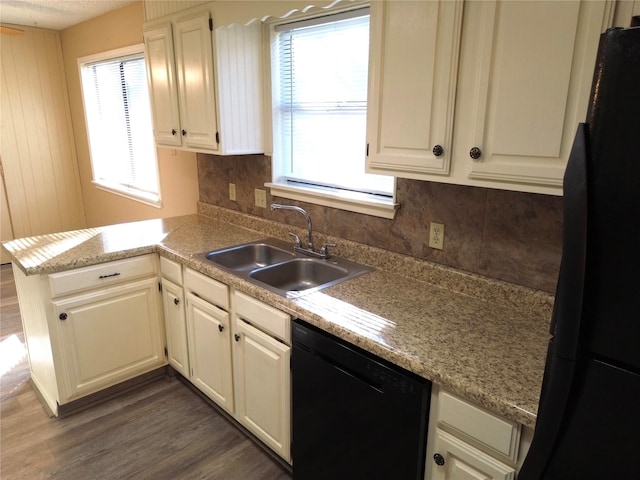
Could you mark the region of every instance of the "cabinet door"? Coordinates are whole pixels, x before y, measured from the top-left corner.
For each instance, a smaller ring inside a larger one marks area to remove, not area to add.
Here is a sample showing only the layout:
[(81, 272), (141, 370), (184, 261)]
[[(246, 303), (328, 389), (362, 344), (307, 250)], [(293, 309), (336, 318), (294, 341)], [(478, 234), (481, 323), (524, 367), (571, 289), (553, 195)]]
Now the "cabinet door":
[(170, 365), (187, 378), (189, 377), (189, 368), (186, 317), (185, 318), (184, 296), (182, 288), (165, 279), (162, 280), (165, 327), (167, 342), (168, 360)]
[(178, 95), (182, 128), (183, 144), (187, 147), (218, 151), (216, 107), (214, 83), (212, 33), (210, 29), (210, 16), (207, 12), (196, 15), (177, 19), (175, 23), (175, 44), (176, 66), (178, 82)]
[(240, 319), (235, 319), (234, 352), (237, 410), (236, 418), (272, 449), (286, 460), (290, 461), (290, 347), (278, 341)]
[(448, 175), (451, 155), (454, 107), (462, 15), (462, 3), (457, 1), (426, 2), (391, 1), (387, 2), (371, 2), (371, 24), (368, 113), (367, 128), (368, 145), (367, 172), (421, 179), (424, 174)]
[(188, 328), (189, 357), (191, 373), (190, 380), (202, 391), (219, 405), (232, 413), (234, 409), (230, 341), (229, 314), (225, 311), (190, 293), (187, 296), (187, 307), (186, 311)]
[(151, 370), (166, 363), (164, 355), (164, 334), (161, 324), (157, 279), (153, 278), (124, 284), (100, 291), (96, 291), (53, 302), (55, 315), (55, 326), (58, 336), (57, 354), (61, 356), (65, 374), (59, 377), (62, 384), (61, 403), (92, 393)]
[(161, 145), (180, 146), (182, 142), (178, 102), (178, 95), (175, 74), (175, 65), (171, 24), (167, 24), (144, 32), (144, 37), (148, 83), (151, 100), (154, 128), (154, 136), (156, 144)]
[(511, 480), (515, 478), (515, 469), (504, 464), (475, 448), (451, 435), (437, 428), (435, 437), (434, 456), (438, 456), (438, 462), (433, 458), (427, 460), (427, 474), (430, 470), (430, 480)]
[[(465, 22), (456, 126), (456, 160), (464, 160), (469, 178), (516, 184), (515, 190), (560, 194), (564, 171), (578, 123), (585, 120), (599, 37), (609, 24), (613, 9), (610, 2), (600, 1), (534, 1), (466, 2), (465, 7)], [(470, 157), (470, 150), (475, 147), (482, 153), (474, 162)]]

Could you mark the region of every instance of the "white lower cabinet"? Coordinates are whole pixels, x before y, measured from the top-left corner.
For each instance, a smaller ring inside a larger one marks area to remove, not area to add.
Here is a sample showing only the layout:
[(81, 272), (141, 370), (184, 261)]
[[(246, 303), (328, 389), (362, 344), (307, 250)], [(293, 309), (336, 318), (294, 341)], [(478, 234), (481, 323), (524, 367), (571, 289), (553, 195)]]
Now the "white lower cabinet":
[(190, 378), (194, 385), (227, 411), (233, 413), (234, 409), (230, 341), (229, 314), (224, 310), (196, 296), (192, 293), (188, 293), (186, 314), (187, 318), (189, 344)]
[(31, 379), (52, 414), (57, 415), (61, 406), (161, 367), (167, 363), (164, 353), (164, 333), (160, 292), (158, 288), (158, 255), (145, 255), (47, 275), (26, 275), (16, 266), (14, 271), (29, 358)]
[(290, 316), (243, 293), (232, 290), (227, 286), (189, 268), (184, 268), (184, 290), (187, 346), (189, 367), (185, 373), (178, 367), (188, 362), (176, 359), (182, 350), (181, 344), (176, 347), (175, 339), (180, 338), (182, 324), (179, 320), (179, 294), (172, 289), (177, 287), (165, 278), (163, 282), (164, 290), (169, 357), (171, 364), (212, 400), (232, 415), (243, 426), (286, 461), (291, 462), (290, 445), (291, 441), (290, 332)]
[(162, 289), (167, 349), (167, 355), (169, 364), (185, 377), (189, 377), (189, 367), (186, 320), (184, 304), (183, 277), (181, 264), (160, 256), (160, 266), (162, 278)]
[(527, 452), (532, 431), (447, 392), (434, 385), (432, 391), (425, 475), (425, 480), (513, 480)]
[(187, 378), (200, 390), (220, 406), (230, 413), (234, 413), (234, 407), (229, 315), (228, 287), (220, 282), (187, 268), (185, 272), (186, 317), (188, 343), (189, 371)]
[(509, 480), (514, 478), (515, 469), (497, 460), (478, 449), (437, 428), (433, 447), (435, 452), (434, 466), (431, 471), (431, 480)]
[(110, 386), (133, 377), (138, 373), (150, 370), (164, 363), (164, 344), (159, 323), (158, 287), (156, 277), (52, 302), (59, 321), (57, 327), (59, 337), (60, 351), (66, 374), (63, 399), (74, 399)]
[(163, 277), (162, 281), (165, 328), (167, 340), (167, 353), (169, 364), (185, 377), (189, 377), (189, 365), (187, 339), (186, 317), (184, 307), (184, 295), (182, 286), (179, 286)]
[(284, 459), (290, 462), (291, 414), (290, 359), (291, 352), (290, 341), (290, 316), (239, 292), (233, 293), (234, 330), (233, 352), (234, 356), (234, 372), (236, 399), (236, 419)]

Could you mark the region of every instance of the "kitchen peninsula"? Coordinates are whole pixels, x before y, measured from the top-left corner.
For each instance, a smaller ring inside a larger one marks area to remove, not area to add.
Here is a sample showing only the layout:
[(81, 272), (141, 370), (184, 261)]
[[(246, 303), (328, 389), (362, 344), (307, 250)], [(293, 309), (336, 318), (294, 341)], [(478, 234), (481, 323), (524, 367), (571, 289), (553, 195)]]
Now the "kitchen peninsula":
[(106, 262), (155, 253), (191, 268), (291, 315), (302, 319), (431, 381), (440, 387), (470, 400), (487, 409), (528, 427), (534, 427), (548, 337), (548, 322), (553, 298), (544, 293), (462, 272), (343, 240), (326, 237), (338, 244), (335, 254), (372, 266), (375, 271), (343, 283), (293, 299), (288, 299), (258, 287), (218, 268), (198, 255), (204, 252), (270, 237), (287, 238), (288, 226), (200, 203), (198, 215), (194, 215), (130, 223), (11, 241), (4, 244), (16, 267), (28, 276), (49, 274)]

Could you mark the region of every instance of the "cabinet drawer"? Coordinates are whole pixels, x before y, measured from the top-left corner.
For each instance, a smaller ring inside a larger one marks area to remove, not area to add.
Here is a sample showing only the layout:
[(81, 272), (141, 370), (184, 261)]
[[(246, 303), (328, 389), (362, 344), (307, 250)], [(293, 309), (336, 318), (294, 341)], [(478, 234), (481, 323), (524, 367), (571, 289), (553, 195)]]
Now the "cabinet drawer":
[(183, 282), (182, 275), (182, 269), (181, 265), (177, 262), (168, 259), (164, 257), (160, 257), (160, 266), (161, 272), (163, 277), (171, 281), (176, 284), (181, 286)]
[(252, 325), (282, 340), (290, 345), (291, 341), (290, 322), (290, 316), (247, 295), (236, 291), (234, 294), (234, 308), (236, 316), (246, 321)]
[(517, 458), (520, 434), (520, 425), (500, 417), (445, 392), (441, 392), (439, 396), (439, 421), (441, 425), (446, 425), (486, 446), (490, 449), (503, 455), (515, 461)]
[(155, 255), (152, 254), (95, 265), (49, 275), (49, 280), (52, 296), (56, 297), (73, 293), (111, 285), (155, 274), (157, 271)]
[(197, 296), (225, 310), (229, 311), (228, 286), (202, 274), (190, 269), (185, 269), (184, 286)]

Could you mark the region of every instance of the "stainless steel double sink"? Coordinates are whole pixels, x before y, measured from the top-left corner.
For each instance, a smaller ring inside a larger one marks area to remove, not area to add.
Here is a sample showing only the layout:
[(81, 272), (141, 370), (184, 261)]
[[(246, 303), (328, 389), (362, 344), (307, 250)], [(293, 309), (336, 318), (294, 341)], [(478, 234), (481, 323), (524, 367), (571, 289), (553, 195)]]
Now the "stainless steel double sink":
[(257, 285), (287, 297), (297, 296), (331, 286), (372, 271), (369, 267), (334, 256), (327, 259), (320, 259), (308, 257), (303, 254), (294, 252), (292, 245), (274, 238), (270, 238), (258, 241), (213, 251), (203, 254), (205, 260), (209, 261), (226, 270)]

